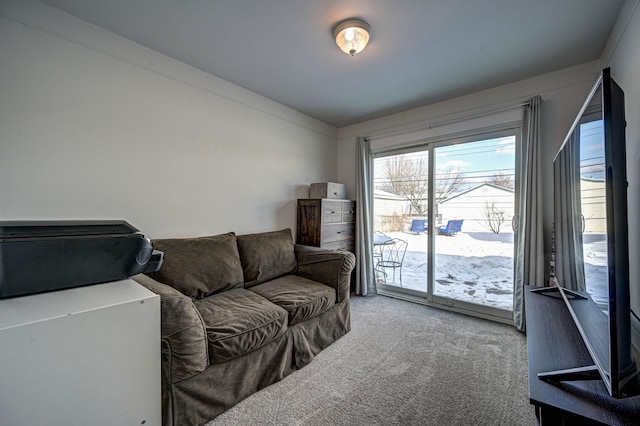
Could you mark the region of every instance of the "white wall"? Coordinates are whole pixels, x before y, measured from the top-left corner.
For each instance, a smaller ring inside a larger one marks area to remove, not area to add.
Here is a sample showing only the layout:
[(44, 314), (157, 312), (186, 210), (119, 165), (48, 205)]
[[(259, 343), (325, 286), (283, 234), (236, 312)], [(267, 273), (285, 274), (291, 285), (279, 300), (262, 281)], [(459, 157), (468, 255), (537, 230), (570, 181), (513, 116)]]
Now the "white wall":
[(640, 264), (637, 260), (640, 256), (640, 194), (640, 130), (640, 2), (636, 0), (628, 0), (625, 5), (602, 58), (603, 67), (610, 66), (612, 78), (621, 86), (625, 93), (625, 112), (627, 124), (626, 133), (627, 176), (629, 184), (628, 191), (629, 244), (630, 256), (630, 275), (632, 310), (640, 317)]
[(336, 132), (335, 128), (117, 36), (35, 1), (0, 0), (0, 219), (125, 219), (151, 237), (191, 236), (232, 231), (243, 233), (295, 227), (296, 199), (308, 196), (308, 183), (336, 180)]

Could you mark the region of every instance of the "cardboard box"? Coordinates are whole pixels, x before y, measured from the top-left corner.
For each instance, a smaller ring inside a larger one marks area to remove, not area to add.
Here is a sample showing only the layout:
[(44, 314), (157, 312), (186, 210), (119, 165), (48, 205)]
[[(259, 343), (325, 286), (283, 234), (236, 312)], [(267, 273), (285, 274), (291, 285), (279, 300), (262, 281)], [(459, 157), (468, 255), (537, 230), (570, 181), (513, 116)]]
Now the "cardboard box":
[(310, 185), (309, 198), (314, 199), (324, 198), (327, 199), (345, 199), (346, 195), (346, 189), (344, 184), (328, 182), (321, 183), (313, 183)]

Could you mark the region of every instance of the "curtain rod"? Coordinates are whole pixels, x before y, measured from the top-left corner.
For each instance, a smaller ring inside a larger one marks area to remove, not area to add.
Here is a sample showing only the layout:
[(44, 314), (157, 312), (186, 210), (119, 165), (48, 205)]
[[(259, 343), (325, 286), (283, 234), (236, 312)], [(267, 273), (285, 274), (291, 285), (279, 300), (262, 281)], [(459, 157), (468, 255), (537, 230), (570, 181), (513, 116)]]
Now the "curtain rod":
[[(385, 133), (365, 138), (368, 140), (373, 140), (421, 131), (427, 130), (461, 122), (466, 121), (501, 112), (529, 106), (531, 101), (527, 100), (513, 105), (508, 106), (464, 116), (443, 121), (409, 130), (400, 130), (393, 132)], [(398, 127), (403, 127), (407, 125), (395, 126)], [(429, 120), (421, 120), (421, 122), (425, 122)]]

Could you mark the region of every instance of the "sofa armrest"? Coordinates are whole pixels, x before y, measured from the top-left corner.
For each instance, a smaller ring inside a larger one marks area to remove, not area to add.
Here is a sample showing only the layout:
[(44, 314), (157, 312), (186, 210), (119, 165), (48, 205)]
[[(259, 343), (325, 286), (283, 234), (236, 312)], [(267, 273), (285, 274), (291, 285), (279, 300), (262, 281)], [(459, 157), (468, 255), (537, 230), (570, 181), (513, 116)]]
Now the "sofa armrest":
[(336, 292), (336, 300), (338, 303), (349, 298), (351, 273), (355, 266), (355, 257), (352, 253), (345, 250), (334, 250), (296, 244), (295, 249), (297, 264), (297, 269), (296, 274), (303, 277), (322, 283), (335, 288)]
[(156, 294), (160, 295), (161, 301), (161, 328), (162, 350), (162, 362), (163, 380), (165, 384), (172, 384), (191, 377), (205, 370), (209, 366), (208, 345), (206, 331), (204, 323), (199, 313), (191, 299), (172, 287), (155, 280), (143, 274), (139, 274), (131, 278)]

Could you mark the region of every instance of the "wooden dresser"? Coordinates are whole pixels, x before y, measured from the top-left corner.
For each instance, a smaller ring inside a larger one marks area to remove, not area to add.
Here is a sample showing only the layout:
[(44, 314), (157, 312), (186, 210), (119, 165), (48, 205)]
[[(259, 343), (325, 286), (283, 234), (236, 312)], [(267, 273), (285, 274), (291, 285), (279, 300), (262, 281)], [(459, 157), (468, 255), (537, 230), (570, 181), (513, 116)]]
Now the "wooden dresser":
[(300, 244), (333, 249), (344, 249), (355, 252), (355, 201), (351, 200), (331, 199), (299, 199), (297, 210), (297, 243)]

